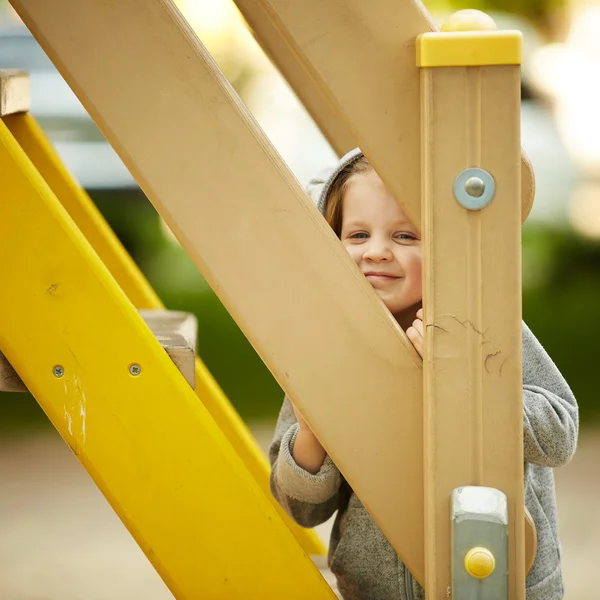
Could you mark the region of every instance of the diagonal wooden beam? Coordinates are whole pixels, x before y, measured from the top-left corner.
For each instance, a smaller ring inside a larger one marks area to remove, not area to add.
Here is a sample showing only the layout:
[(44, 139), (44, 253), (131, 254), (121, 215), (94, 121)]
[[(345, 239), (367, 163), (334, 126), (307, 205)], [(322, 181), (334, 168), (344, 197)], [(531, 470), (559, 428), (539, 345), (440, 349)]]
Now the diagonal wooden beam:
[[(434, 21), (418, 0), (300, 0), (234, 0), (263, 48), (283, 74), (332, 145), (340, 154), (359, 145), (417, 227), (421, 224), (420, 158), (420, 80), (415, 55), (415, 40), (418, 35), (436, 29)], [(524, 217), (529, 213), (534, 197), (534, 177), (530, 162), (522, 152), (522, 196)]]
[(174, 5), (166, 0), (125, 0), (99, 3), (95, 0), (61, 0), (60, 9), (46, 0), (13, 0), (13, 6), (65, 78), (287, 393), (295, 400), (320, 439), (415, 576), (423, 581), (422, 374), (420, 359), (372, 289), (226, 81)]

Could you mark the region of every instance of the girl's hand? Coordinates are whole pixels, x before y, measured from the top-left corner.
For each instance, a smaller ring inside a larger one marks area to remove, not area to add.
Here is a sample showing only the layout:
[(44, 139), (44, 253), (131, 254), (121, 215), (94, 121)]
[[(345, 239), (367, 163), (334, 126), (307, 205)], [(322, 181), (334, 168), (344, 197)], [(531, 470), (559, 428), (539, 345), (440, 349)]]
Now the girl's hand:
[(304, 419), (297, 408), (296, 407), (292, 401), (292, 405), (296, 419), (300, 427), (300, 430), (308, 432), (312, 434), (312, 432)]
[(314, 474), (318, 473), (326, 457), (326, 452), (300, 413), (292, 402), (292, 406), (297, 420), (299, 424), (299, 430), (293, 448), (292, 455), (297, 465), (308, 472)]
[(407, 329), (406, 333), (409, 339), (421, 357), (423, 356), (423, 310), (422, 308), (416, 313), (416, 318), (413, 322), (412, 326)]

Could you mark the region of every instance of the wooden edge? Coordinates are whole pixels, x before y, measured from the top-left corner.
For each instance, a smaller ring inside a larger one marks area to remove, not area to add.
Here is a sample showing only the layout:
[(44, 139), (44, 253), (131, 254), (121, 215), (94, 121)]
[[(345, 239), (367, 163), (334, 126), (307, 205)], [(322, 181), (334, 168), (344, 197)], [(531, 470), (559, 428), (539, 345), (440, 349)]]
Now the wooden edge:
[(21, 112), (29, 112), (31, 103), (30, 96), (30, 81), (29, 76), (25, 71), (14, 69), (0, 69), (0, 117)]
[(11, 365), (6, 357), (0, 351), (0, 392), (26, 392), (27, 388)]
[[(195, 388), (195, 353), (197, 321), (193, 314), (176, 311), (160, 310), (139, 310), (140, 314), (159, 342), (192, 388)], [(28, 392), (27, 388), (5, 356), (0, 351), (0, 392)]]
[[(346, 0), (342, 3), (325, 3), (320, 0), (293, 2), (285, 0), (234, 0), (255, 38), (283, 75), (332, 146), (340, 155), (357, 146), (361, 148), (417, 228), (421, 227), (419, 146), (419, 70), (416, 66), (415, 40), (419, 34), (436, 30), (435, 22), (420, 2), (377, 0), (367, 3), (362, 0)], [(522, 223), (527, 218), (532, 206), (535, 189), (533, 168), (527, 156), (522, 151)]]

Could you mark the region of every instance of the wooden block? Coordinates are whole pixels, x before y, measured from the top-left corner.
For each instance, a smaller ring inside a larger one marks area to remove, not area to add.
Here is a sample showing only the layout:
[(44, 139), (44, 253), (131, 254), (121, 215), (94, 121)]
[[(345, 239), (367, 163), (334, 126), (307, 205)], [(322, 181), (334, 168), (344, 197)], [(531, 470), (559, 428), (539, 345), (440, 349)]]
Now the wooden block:
[[(194, 315), (185, 312), (162, 310), (139, 310), (140, 314), (155, 336), (191, 387), (195, 388), (195, 349), (197, 325), (197, 321)], [(7, 392), (26, 392), (27, 388), (4, 355), (0, 352), (0, 391)]]
[(163, 310), (140, 310), (139, 313), (192, 388), (195, 388), (195, 351), (197, 328), (197, 320), (193, 314), (184, 312)]
[(29, 75), (24, 71), (13, 69), (0, 69), (0, 117), (20, 112), (28, 112), (30, 109), (30, 82)]

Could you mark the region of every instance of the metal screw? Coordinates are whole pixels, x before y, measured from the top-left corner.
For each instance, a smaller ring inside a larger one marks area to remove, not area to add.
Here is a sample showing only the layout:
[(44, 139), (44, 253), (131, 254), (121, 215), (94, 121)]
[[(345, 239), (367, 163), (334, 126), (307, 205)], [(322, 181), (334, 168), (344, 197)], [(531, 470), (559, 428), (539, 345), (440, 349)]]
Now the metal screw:
[(53, 367), (53, 375), (58, 378), (61, 378), (64, 374), (64, 369), (61, 365), (57, 365)]
[(137, 364), (132, 364), (129, 368), (130, 375), (137, 376), (141, 373), (141, 367)]
[(485, 185), (482, 179), (478, 177), (470, 177), (465, 183), (465, 189), (468, 194), (472, 197), (481, 197), (485, 191)]

